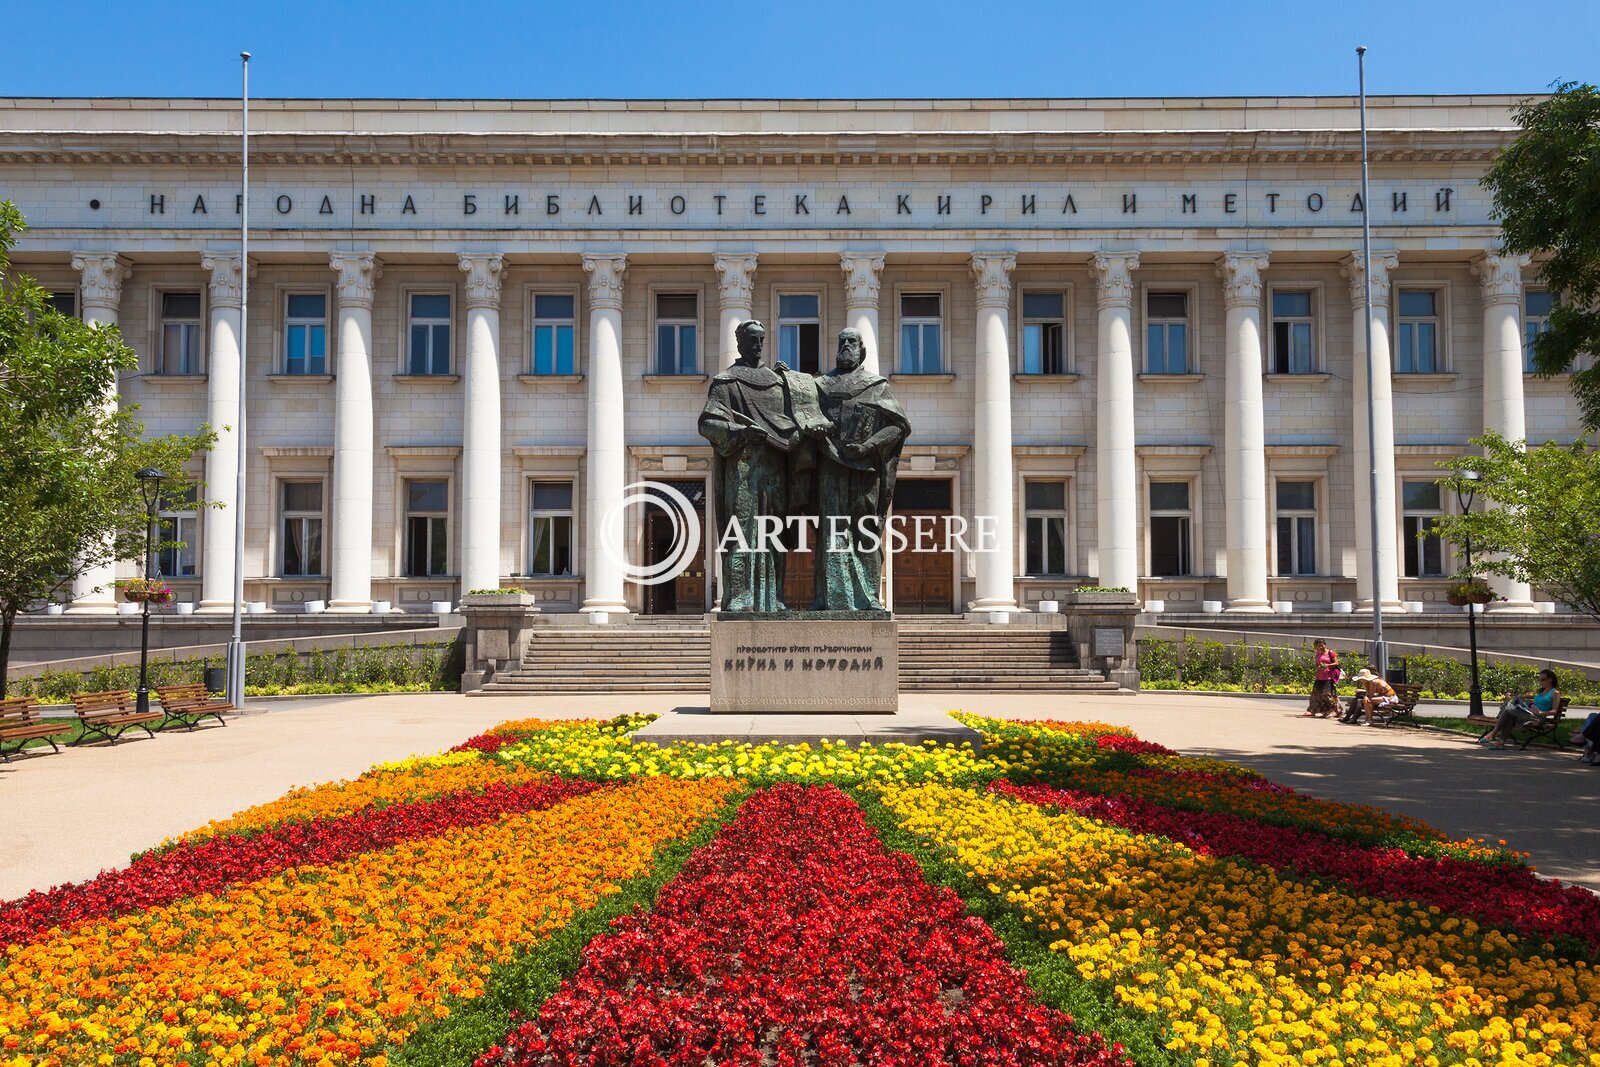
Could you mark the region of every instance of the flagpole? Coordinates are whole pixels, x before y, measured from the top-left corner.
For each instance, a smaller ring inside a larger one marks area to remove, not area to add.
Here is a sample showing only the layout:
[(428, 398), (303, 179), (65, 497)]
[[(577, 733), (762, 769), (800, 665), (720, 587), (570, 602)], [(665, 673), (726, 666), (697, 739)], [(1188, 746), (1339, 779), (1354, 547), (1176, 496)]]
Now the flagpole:
[(242, 618), (244, 591), (243, 566), (245, 530), (246, 446), (245, 431), (248, 321), (248, 277), (249, 185), (248, 162), (249, 140), (248, 104), (249, 100), (248, 77), (249, 52), (241, 52), (242, 78), (242, 194), (240, 203), (241, 289), (241, 310), (239, 343), (240, 363), (238, 390), (236, 441), (236, 477), (234, 529), (232, 632), (227, 648), (226, 700), (237, 709), (244, 710), (246, 648), (242, 635)]
[(1376, 434), (1375, 387), (1373, 369), (1373, 301), (1368, 138), (1364, 68), (1365, 46), (1357, 46), (1361, 149), (1362, 273), (1364, 288), (1364, 315), (1366, 382), (1367, 439), (1370, 465), (1369, 485), (1370, 557), (1368, 562), (1373, 606), (1373, 646), (1371, 658), (1381, 677), (1386, 677), (1388, 665), (1383, 628), (1383, 585), (1380, 564), (1380, 521), (1377, 504), (1379, 497), (1379, 469)]

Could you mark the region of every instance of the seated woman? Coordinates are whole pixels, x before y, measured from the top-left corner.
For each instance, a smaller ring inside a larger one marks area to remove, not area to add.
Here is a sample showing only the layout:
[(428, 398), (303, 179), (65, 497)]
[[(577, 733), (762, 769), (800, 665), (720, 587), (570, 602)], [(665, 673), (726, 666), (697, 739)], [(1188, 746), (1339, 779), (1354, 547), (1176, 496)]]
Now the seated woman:
[(1515, 727), (1531, 721), (1538, 716), (1549, 713), (1559, 706), (1560, 694), (1556, 687), (1557, 681), (1553, 672), (1547, 669), (1538, 673), (1538, 692), (1530, 697), (1509, 692), (1505, 694), (1495, 725), (1479, 742), (1488, 744), (1495, 749), (1504, 749), (1508, 738)]
[(1358, 716), (1364, 715), (1363, 725), (1372, 725), (1374, 712), (1397, 707), (1399, 703), (1398, 695), (1391, 685), (1375, 672), (1374, 666), (1369, 664), (1356, 674), (1352, 680), (1357, 684), (1358, 690), (1342, 720), (1345, 723), (1356, 723)]

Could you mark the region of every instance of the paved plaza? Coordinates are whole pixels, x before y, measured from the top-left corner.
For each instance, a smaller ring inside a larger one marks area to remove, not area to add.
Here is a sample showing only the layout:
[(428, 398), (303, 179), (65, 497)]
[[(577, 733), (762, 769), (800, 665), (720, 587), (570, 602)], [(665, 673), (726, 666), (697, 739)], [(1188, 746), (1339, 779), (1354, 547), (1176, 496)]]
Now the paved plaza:
[[(665, 711), (705, 699), (668, 694), (498, 699), (428, 694), (254, 702), (254, 712), (227, 725), (15, 760), (0, 768), (0, 787), (11, 831), (0, 857), (0, 899), (93, 875), (170, 836), (279, 796), (291, 787), (355, 777), (374, 763), (439, 751), (503, 720), (533, 716), (554, 718)], [(1530, 853), (1540, 872), (1600, 890), (1600, 770), (1579, 764), (1575, 754), (1543, 750), (1488, 752), (1463, 735), (1429, 729), (1352, 727), (1298, 717), (1305, 700), (1159, 693), (1130, 697), (1027, 694), (917, 694), (918, 703), (1007, 717), (1091, 720), (1126, 725), (1143, 737), (1181, 751), (1237, 761), (1310, 795), (1374, 805), (1425, 820), (1451, 835), (1487, 838)]]

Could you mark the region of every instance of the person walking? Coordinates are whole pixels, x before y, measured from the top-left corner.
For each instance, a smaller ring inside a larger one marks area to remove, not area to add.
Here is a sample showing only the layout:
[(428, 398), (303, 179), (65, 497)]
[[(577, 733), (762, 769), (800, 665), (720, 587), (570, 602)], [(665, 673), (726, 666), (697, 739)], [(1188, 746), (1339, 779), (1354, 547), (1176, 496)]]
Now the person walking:
[(1339, 710), (1336, 686), (1342, 677), (1338, 654), (1327, 646), (1325, 640), (1319, 639), (1314, 642), (1315, 664), (1314, 679), (1307, 708), (1302, 717), (1329, 717)]

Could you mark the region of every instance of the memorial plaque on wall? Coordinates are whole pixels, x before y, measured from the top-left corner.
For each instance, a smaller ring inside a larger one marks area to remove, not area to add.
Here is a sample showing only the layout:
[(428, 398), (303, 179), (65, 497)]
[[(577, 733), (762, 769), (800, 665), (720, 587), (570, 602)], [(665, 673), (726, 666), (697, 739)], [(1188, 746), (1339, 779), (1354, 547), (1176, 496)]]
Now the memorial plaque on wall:
[(711, 624), (711, 711), (716, 712), (775, 713), (895, 713), (898, 709), (897, 624), (892, 620), (810, 620), (801, 618), (764, 620), (714, 620)]
[(1125, 634), (1121, 628), (1096, 628), (1093, 632), (1093, 649), (1092, 654), (1096, 657), (1124, 658), (1125, 654)]

